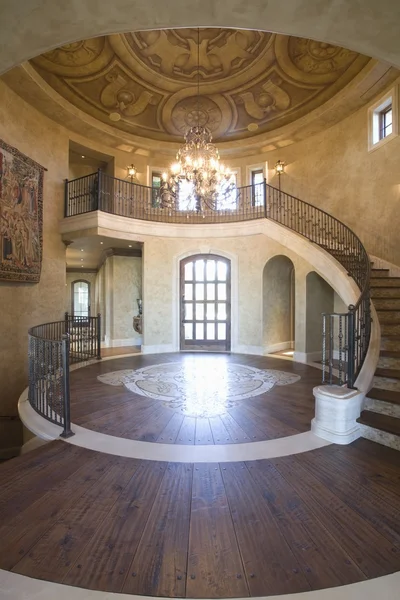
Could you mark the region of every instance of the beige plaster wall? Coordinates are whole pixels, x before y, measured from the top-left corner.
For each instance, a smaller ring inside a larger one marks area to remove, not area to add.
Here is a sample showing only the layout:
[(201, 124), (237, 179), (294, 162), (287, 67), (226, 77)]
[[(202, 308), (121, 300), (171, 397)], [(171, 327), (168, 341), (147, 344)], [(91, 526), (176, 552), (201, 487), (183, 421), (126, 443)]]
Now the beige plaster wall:
[(142, 297), (142, 259), (138, 257), (114, 256), (107, 257), (104, 267), (105, 279), (105, 292), (104, 305), (106, 318), (105, 325), (105, 341), (108, 346), (129, 345), (141, 345), (141, 336), (133, 330), (133, 317), (138, 314), (137, 299)]
[(322, 340), (322, 313), (332, 313), (334, 309), (334, 290), (324, 279), (315, 272), (311, 272), (307, 275), (306, 282), (307, 297), (306, 306), (306, 353), (321, 352)]
[(286, 162), (285, 173), (281, 177), (282, 190), (313, 204), (335, 216), (355, 231), (369, 252), (396, 265), (400, 265), (400, 246), (398, 242), (400, 189), (400, 135), (372, 152), (368, 152), (368, 107), (364, 107), (351, 116), (320, 134), (316, 134), (308, 139), (275, 151), (240, 160), (233, 160), (229, 163), (231, 167), (239, 166), (242, 172), (242, 184), (246, 184), (246, 164), (268, 161), (270, 185), (278, 186), (278, 181), (274, 171), (274, 166), (278, 159)]
[(262, 235), (219, 239), (147, 238), (144, 244), (143, 268), (144, 346), (152, 351), (166, 351), (178, 348), (179, 320), (178, 314), (179, 302), (179, 260), (187, 256), (198, 253), (214, 253), (231, 258), (232, 284), (232, 350), (237, 351), (262, 353), (265, 341), (263, 337), (263, 269), (268, 260), (276, 254), (288, 256), (294, 265), (296, 274), (295, 290), (296, 322), (295, 338), (297, 351), (304, 352), (305, 345), (305, 276), (312, 268), (307, 262), (280, 244)]
[(294, 337), (292, 329), (292, 307), (295, 311), (294, 302), (294, 298), (292, 298), (292, 273), (294, 266), (290, 259), (284, 256), (275, 256), (266, 263), (263, 273), (263, 340), (264, 350), (273, 351), (281, 349), (273, 346), (288, 342), (290, 347)]
[(66, 272), (65, 297), (65, 311), (72, 314), (72, 282), (79, 280), (84, 280), (90, 282), (90, 298), (91, 316), (95, 316), (98, 312), (97, 307), (97, 291), (96, 289), (97, 273), (93, 272), (85, 272), (83, 269), (82, 271), (72, 272)]
[[(2, 317), (0, 321), (0, 415), (16, 415), (18, 397), (27, 384), (27, 354), (28, 328), (36, 324), (61, 319), (65, 304), (65, 249), (58, 231), (58, 221), (63, 217), (63, 180), (68, 176), (68, 137), (63, 129), (34, 110), (0, 82), (0, 138), (9, 144), (14, 146), (48, 169), (44, 176), (44, 193), (43, 252), (42, 271), (40, 283), (36, 285), (0, 282), (0, 305), (2, 309)], [(22, 437), (15, 434), (15, 445), (22, 441)], [(0, 446), (4, 441), (0, 425)]]

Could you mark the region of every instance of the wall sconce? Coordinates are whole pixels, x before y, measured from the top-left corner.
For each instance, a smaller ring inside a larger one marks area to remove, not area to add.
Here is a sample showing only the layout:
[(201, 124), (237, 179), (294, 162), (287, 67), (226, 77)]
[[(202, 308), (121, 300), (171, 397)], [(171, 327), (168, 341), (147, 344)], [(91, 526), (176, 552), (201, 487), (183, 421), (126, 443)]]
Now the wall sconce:
[(279, 160), (278, 160), (275, 165), (275, 168), (276, 174), (280, 176), (280, 175), (284, 173), (285, 164), (283, 161)]
[(278, 186), (279, 192), (281, 189), (281, 176), (284, 172), (285, 164), (283, 161), (279, 160), (278, 160), (275, 165), (275, 171), (278, 176)]
[(133, 182), (133, 179), (136, 179), (137, 171), (137, 170), (133, 163), (127, 167), (128, 175), (129, 178), (130, 176), (131, 182)]

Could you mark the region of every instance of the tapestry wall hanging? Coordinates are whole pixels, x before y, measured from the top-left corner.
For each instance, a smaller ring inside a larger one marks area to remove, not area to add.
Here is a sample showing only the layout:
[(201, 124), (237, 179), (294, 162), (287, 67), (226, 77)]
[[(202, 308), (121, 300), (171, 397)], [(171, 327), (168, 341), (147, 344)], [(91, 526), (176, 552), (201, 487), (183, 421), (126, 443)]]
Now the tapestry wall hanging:
[(38, 283), (40, 279), (42, 254), (43, 195), (43, 174), (46, 169), (14, 148), (0, 140), (0, 280), (19, 282)]

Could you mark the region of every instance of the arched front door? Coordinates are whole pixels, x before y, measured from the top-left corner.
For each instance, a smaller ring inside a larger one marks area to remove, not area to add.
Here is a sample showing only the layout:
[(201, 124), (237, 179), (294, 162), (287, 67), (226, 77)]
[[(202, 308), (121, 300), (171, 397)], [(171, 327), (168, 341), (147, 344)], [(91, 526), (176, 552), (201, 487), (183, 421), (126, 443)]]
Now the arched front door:
[(190, 256), (180, 262), (180, 324), (180, 350), (223, 351), (230, 351), (231, 327), (231, 284), (230, 261), (223, 257), (210, 254)]

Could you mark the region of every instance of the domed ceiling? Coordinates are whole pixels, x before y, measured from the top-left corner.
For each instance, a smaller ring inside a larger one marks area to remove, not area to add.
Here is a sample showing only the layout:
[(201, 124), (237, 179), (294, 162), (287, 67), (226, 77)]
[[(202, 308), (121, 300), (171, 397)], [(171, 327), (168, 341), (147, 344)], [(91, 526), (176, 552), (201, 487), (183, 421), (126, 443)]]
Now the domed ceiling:
[(153, 140), (180, 141), (187, 128), (198, 123), (209, 127), (215, 140), (239, 140), (267, 132), (290, 123), (323, 104), (347, 85), (366, 65), (370, 59), (349, 50), (305, 39), (255, 31), (210, 28), (145, 31), (90, 39), (70, 44), (43, 54), (30, 62), (48, 84), (71, 103), (92, 116), (125, 132)]

